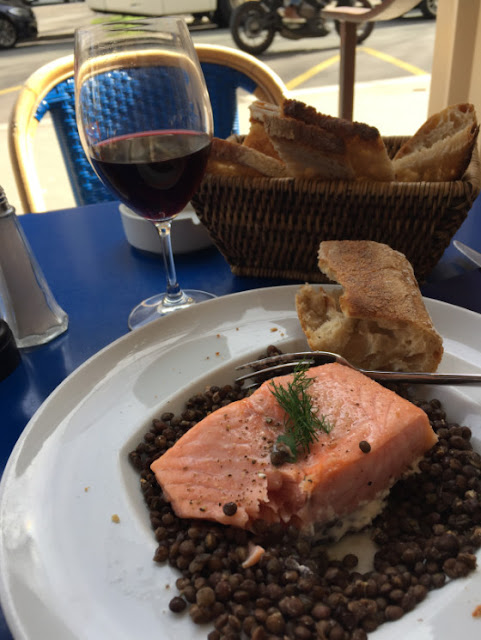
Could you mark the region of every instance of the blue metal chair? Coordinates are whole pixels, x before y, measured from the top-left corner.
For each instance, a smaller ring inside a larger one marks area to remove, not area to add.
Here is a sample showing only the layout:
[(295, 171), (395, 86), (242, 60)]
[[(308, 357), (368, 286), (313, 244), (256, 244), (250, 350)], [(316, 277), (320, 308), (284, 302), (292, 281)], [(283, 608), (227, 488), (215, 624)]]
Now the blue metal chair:
[[(46, 64), (29, 77), (21, 91), (12, 112), (9, 125), (9, 149), (13, 169), (22, 205), (25, 212), (39, 212), (45, 210), (44, 200), (34, 160), (33, 145), (36, 128), (47, 112), (52, 119), (76, 203), (80, 205), (114, 200), (113, 196), (102, 184), (91, 167), (81, 145), (76, 123), (73, 69), (73, 55)], [(238, 88), (268, 102), (279, 104), (288, 91), (282, 81), (268, 66), (246, 53), (224, 46), (195, 45), (206, 81), (214, 116), (214, 135), (223, 138), (239, 132)], [(111, 115), (121, 118), (122, 105), (118, 104), (118, 113)]]

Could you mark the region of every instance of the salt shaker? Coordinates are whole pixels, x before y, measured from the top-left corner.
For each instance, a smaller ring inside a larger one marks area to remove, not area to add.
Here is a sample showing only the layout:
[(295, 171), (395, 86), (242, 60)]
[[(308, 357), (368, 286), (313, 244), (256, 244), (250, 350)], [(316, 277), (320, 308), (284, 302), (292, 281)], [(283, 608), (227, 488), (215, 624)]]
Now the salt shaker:
[(68, 316), (57, 303), (34, 256), (17, 218), (14, 208), (8, 203), (4, 190), (0, 186), (0, 314), (10, 327), (18, 347), (22, 348), (45, 344), (65, 331), (68, 325)]

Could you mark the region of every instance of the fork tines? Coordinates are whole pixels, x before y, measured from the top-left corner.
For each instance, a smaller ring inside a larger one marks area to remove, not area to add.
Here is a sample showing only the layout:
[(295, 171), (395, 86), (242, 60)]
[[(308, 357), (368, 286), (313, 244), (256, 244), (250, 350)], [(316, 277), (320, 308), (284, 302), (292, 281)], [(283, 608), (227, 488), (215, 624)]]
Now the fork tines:
[[(238, 377), (235, 382), (239, 383), (250, 378), (258, 380), (255, 384), (258, 384), (264, 380), (275, 376), (290, 373), (294, 371), (296, 365), (301, 363), (306, 363), (305, 360), (300, 361), (287, 362), (269, 367), (264, 367)], [(313, 364), (312, 360), (306, 364)], [(243, 366), (236, 368), (245, 368)]]
[(266, 357), (236, 366), (236, 370), (241, 370), (247, 368), (257, 369), (264, 368), (278, 364), (287, 363), (292, 363), (295, 361), (308, 360), (317, 361), (317, 353), (308, 351), (306, 352), (282, 353), (280, 354)]
[(240, 383), (252, 378), (252, 383), (244, 387), (248, 389), (257, 386), (264, 381), (277, 375), (281, 375), (293, 372), (296, 366), (300, 364), (306, 364), (310, 366), (317, 364), (324, 364), (328, 362), (332, 362), (336, 360), (336, 356), (327, 352), (320, 353), (308, 352), (298, 352), (294, 353), (281, 354), (260, 359), (237, 366), (235, 370), (242, 370), (250, 367), (252, 371), (236, 378), (235, 382)]

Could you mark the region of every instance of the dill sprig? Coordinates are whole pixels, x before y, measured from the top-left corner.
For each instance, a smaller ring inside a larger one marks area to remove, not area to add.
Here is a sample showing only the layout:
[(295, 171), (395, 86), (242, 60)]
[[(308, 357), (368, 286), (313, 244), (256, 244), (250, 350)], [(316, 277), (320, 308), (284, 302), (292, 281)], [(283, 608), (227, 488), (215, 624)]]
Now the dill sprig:
[(278, 403), (286, 414), (284, 425), (285, 433), (278, 437), (277, 442), (288, 446), (292, 454), (292, 460), (295, 461), (299, 452), (306, 454), (310, 453), (310, 445), (318, 440), (318, 431), (329, 433), (332, 427), (324, 416), (318, 416), (318, 409), (313, 406), (312, 399), (307, 390), (314, 381), (305, 374), (309, 366), (305, 363), (300, 363), (295, 367), (293, 379), (285, 387), (277, 385), (273, 380), (270, 384), (272, 392)]

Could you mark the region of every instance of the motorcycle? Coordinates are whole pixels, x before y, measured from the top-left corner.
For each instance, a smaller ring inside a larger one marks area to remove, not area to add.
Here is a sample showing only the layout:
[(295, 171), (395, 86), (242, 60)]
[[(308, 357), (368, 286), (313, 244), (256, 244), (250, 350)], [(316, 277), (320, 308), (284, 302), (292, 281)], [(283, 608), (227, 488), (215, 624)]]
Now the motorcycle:
[[(322, 37), (328, 35), (330, 31), (321, 13), (322, 9), (331, 4), (330, 0), (306, 0), (301, 3), (299, 10), (302, 20), (292, 20), (283, 16), (284, 0), (250, 0), (239, 5), (232, 13), (230, 24), (231, 34), (237, 46), (242, 50), (253, 55), (258, 55), (266, 51), (273, 41), (276, 33), (288, 39), (295, 40), (308, 37)], [(370, 35), (374, 28), (374, 23), (370, 22), (359, 23), (357, 34), (357, 44), (361, 43)], [(368, 8), (372, 6), (370, 0), (337, 0), (336, 6), (358, 6)], [(340, 25), (336, 20), (335, 25), (336, 30), (340, 35)]]

